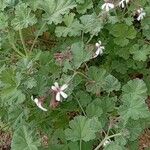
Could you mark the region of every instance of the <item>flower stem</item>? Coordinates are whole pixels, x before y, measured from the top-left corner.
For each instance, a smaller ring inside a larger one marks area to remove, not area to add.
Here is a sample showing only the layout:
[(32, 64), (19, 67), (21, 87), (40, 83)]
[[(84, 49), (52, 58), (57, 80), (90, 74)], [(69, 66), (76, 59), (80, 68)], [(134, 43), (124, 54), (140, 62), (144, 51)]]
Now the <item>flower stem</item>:
[(25, 57), (25, 55), (17, 49), (15, 45), (9, 37), (11, 36), (8, 36), (8, 39), (10, 44), (15, 52), (17, 52), (21, 57)]
[(30, 49), (30, 51), (32, 51), (37, 40), (39, 35), (40, 35), (40, 34), (42, 30), (45, 26), (47, 22), (44, 22), (37, 34)]
[(19, 29), (19, 33), (22, 44), (25, 52), (26, 56), (28, 55), (27, 50), (25, 44), (25, 42), (23, 36), (22, 31), (23, 30)]
[(80, 150), (82, 150), (82, 139), (80, 139)]
[(118, 134), (110, 135), (111, 136), (106, 135), (106, 136), (100, 143), (94, 150), (99, 150), (99, 148), (103, 145), (105, 141), (113, 137), (119, 136), (123, 135), (120, 133), (116, 133)]
[(75, 94), (73, 94), (81, 110), (84, 116), (87, 117), (87, 116), (83, 108)]

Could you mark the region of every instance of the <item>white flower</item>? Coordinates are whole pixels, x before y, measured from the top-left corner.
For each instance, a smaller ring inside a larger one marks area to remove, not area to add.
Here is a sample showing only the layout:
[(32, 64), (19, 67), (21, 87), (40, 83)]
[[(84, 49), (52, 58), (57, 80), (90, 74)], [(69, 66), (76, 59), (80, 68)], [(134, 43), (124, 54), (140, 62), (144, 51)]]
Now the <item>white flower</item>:
[(119, 2), (119, 6), (123, 8), (125, 7), (125, 3), (128, 4), (129, 2), (129, 0), (122, 0)]
[(102, 10), (106, 10), (108, 13), (109, 10), (114, 8), (114, 4), (113, 3), (109, 3), (107, 2), (105, 3), (101, 6)]
[(137, 10), (138, 15), (137, 20), (139, 21), (143, 19), (146, 14), (143, 9), (144, 8), (141, 8)]
[(99, 42), (94, 45), (98, 48), (97, 49), (94, 56), (92, 57), (95, 58), (99, 55), (102, 55), (103, 53), (103, 49), (105, 49), (104, 46), (101, 45), (101, 41), (97, 41)]
[(103, 144), (104, 147), (111, 143), (111, 140), (105, 140)]
[(42, 106), (42, 102), (37, 98), (33, 99), (33, 96), (31, 96), (31, 98), (41, 110), (46, 111), (48, 110)]
[(64, 90), (69, 86), (66, 84), (65, 84), (60, 87), (59, 86), (57, 82), (56, 83), (55, 81), (54, 86), (51, 87), (54, 92), (55, 90), (56, 94), (56, 99), (57, 101), (61, 101), (61, 96), (66, 99), (68, 96), (65, 92), (64, 94)]

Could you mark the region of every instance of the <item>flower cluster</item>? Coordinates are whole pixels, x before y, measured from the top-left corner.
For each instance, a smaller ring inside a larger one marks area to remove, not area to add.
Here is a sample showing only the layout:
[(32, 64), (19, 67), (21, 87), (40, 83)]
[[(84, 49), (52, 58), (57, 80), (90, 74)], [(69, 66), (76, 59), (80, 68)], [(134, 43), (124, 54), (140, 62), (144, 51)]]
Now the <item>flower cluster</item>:
[[(58, 86), (60, 85), (56, 82), (55, 81), (54, 86), (51, 86), (52, 91), (53, 90), (55, 97), (55, 101), (60, 102), (61, 102), (63, 97), (65, 99), (69, 96), (63, 91), (67, 89), (68, 85), (66, 84), (65, 84), (61, 86)], [(33, 95), (31, 98), (41, 110), (46, 111), (47, 111), (47, 109), (43, 107), (43, 100), (39, 98), (35, 98), (34, 100)]]
[[(113, 3), (109, 2), (105, 2), (101, 7), (101, 9), (107, 12), (108, 12), (112, 9), (116, 7), (115, 6)], [(143, 19), (146, 14), (143, 9), (144, 8), (139, 8), (141, 9), (138, 9), (136, 14), (138, 15), (137, 20), (139, 21)], [(122, 8), (126, 8), (124, 7), (131, 1), (129, 0), (119, 0), (121, 1), (117, 4), (119, 5), (115, 5), (120, 7)]]
[(143, 9), (144, 8), (141, 8), (137, 10), (137, 16), (138, 14), (137, 20), (139, 21), (143, 19), (146, 14)]
[(105, 49), (104, 46), (100, 45), (102, 44), (101, 41), (97, 41), (99, 42), (95, 44), (95, 45), (97, 49), (93, 57), (94, 58), (95, 58), (99, 55), (102, 55), (103, 53), (103, 49)]

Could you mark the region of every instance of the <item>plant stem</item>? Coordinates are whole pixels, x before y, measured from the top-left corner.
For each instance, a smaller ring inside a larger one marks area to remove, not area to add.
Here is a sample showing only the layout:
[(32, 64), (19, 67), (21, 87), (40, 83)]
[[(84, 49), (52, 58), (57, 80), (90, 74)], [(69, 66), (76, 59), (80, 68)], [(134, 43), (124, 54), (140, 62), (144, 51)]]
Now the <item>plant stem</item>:
[(22, 44), (25, 52), (26, 56), (28, 55), (27, 50), (25, 44), (25, 42), (23, 36), (22, 31), (23, 30), (19, 29), (19, 33)]
[(91, 41), (94, 36), (94, 34), (92, 35), (91, 36), (87, 42), (85, 43), (87, 44)]
[(118, 133), (113, 135), (107, 136), (106, 134), (106, 136), (100, 143), (94, 150), (99, 150), (99, 148), (103, 145), (105, 141), (113, 137), (119, 136), (123, 135), (120, 133)]
[(37, 34), (35, 38), (31, 47), (30, 51), (32, 51), (37, 40), (39, 35), (40, 35), (40, 34), (42, 30), (45, 26), (47, 22), (44, 22)]
[(75, 94), (73, 94), (81, 110), (85, 117), (87, 117), (87, 116), (83, 108)]
[(76, 71), (76, 74), (79, 74), (86, 78), (86, 79), (90, 80), (92, 79), (89, 79), (86, 75), (81, 72)]
[(82, 139), (80, 139), (80, 150), (82, 150)]
[(18, 50), (14, 44), (15, 43), (13, 43), (9, 40), (10, 43), (15, 52), (17, 52), (21, 57), (25, 57), (25, 55)]

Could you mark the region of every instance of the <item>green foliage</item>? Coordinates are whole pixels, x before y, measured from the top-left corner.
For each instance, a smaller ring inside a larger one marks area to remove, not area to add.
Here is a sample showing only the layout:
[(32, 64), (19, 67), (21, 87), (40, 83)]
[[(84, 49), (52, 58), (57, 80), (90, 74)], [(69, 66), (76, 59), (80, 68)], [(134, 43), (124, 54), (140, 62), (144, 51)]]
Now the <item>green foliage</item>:
[(103, 27), (103, 23), (101, 19), (96, 16), (96, 14), (92, 14), (90, 15), (84, 15), (80, 17), (81, 23), (82, 23), (84, 27), (83, 31), (86, 33), (88, 33), (88, 32), (92, 35), (98, 35), (98, 34), (101, 30)]
[(123, 119), (127, 121), (130, 118), (136, 120), (140, 118), (145, 118), (149, 116), (149, 112), (147, 106), (146, 108), (145, 100), (147, 96), (147, 89), (145, 84), (142, 80), (136, 79), (130, 81), (125, 85), (124, 85), (122, 89), (123, 91), (122, 98), (123, 104), (124, 105), (120, 106), (120, 114)]
[(64, 18), (64, 22), (65, 26), (57, 26), (55, 31), (56, 35), (56, 36), (60, 37), (63, 36), (61, 37), (72, 36), (76, 36), (81, 34), (82, 26), (77, 19), (74, 19), (75, 14), (71, 13), (69, 15), (65, 15)]
[(129, 42), (129, 39), (134, 39), (136, 36), (136, 31), (133, 26), (128, 26), (125, 24), (115, 24), (110, 32), (115, 38), (114, 39), (114, 43), (118, 45), (124, 47), (122, 46), (126, 46)]
[(59, 1), (51, 0), (45, 0), (41, 3), (40, 4), (40, 9), (44, 10), (45, 12), (45, 14), (43, 14), (43, 20), (47, 21), (48, 24), (52, 24), (53, 23), (57, 24), (62, 22), (63, 18), (62, 20), (62, 15), (69, 13), (69, 10), (75, 7), (76, 7), (76, 5), (74, 1), (75, 0), (57, 0)]
[(94, 117), (90, 119), (87, 118), (83, 116), (77, 116), (79, 117), (75, 117), (74, 120), (70, 121), (69, 126), (71, 128), (66, 129), (65, 132), (65, 133), (67, 140), (76, 141), (82, 140), (84, 141), (88, 141), (94, 139), (96, 137), (95, 133), (99, 131), (101, 128), (101, 124), (98, 120), (98, 119)]
[[(118, 5), (118, 1), (110, 1), (114, 4), (114, 8), (107, 12), (101, 8), (106, 1), (92, 0), (0, 0), (0, 102), (0, 122), (1, 129), (12, 133), (13, 137), (11, 144), (12, 150), (43, 150), (47, 149), (56, 150), (95, 150), (99, 149), (110, 150), (115, 150), (138, 149), (138, 139), (145, 128), (149, 128), (150, 116), (148, 105), (150, 93), (150, 64), (149, 60), (150, 56), (150, 24), (149, 20), (150, 12), (150, 5), (149, 0), (137, 1), (135, 2), (129, 1), (123, 9)], [(137, 14), (139, 8), (143, 8), (143, 14)], [(137, 20), (138, 15), (143, 16), (142, 20)], [(105, 146), (106, 139), (111, 142)]]
[(13, 134), (12, 144), (11, 146), (12, 150), (21, 150), (19, 149), (26, 150), (38, 150), (38, 146), (40, 146), (40, 144), (39, 140), (36, 139), (36, 135), (35, 134), (33, 135), (34, 132), (32, 132), (34, 131), (25, 126), (23, 126), (21, 127), (15, 131), (14, 136)]
[(24, 28), (28, 28), (26, 27), (31, 26), (37, 22), (37, 19), (36, 19), (34, 14), (32, 13), (30, 8), (28, 8), (28, 5), (24, 3), (21, 3), (17, 5), (15, 9), (15, 17), (12, 21), (11, 23), (15, 30), (23, 29)]

